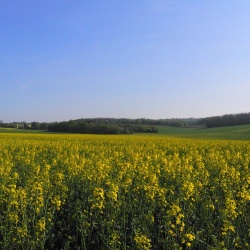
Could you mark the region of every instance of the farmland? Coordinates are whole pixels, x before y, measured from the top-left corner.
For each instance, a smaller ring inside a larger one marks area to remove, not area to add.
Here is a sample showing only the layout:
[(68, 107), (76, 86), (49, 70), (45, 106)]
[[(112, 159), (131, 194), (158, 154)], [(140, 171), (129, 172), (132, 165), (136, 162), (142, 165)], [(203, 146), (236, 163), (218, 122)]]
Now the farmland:
[(160, 136), (161, 135), (167, 135), (168, 137), (177, 138), (175, 137), (182, 138), (186, 138), (193, 139), (191, 138), (200, 139), (205, 139), (226, 140), (250, 140), (250, 125), (242, 125), (240, 126), (229, 126), (225, 127), (209, 128), (210, 129), (202, 128), (180, 128), (164, 126), (160, 126), (158, 127)]
[(249, 207), (250, 197), (250, 146), (248, 141), (249, 135), (249, 125), (236, 128), (220, 128), (205, 130), (163, 128), (158, 135), (87, 135), (32, 133), (20, 133), (16, 130), (0, 132), (0, 249), (6, 249), (249, 249), (250, 235), (250, 211)]

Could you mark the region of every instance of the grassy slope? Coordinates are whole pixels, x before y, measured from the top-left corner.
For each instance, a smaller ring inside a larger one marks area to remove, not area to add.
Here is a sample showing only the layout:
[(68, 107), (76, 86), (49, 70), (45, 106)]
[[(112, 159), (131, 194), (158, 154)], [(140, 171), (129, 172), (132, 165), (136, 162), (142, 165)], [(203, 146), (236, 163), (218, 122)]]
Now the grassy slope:
[(23, 133), (34, 134), (32, 133), (38, 134), (42, 134), (47, 133), (49, 132), (45, 132), (41, 130), (35, 130), (27, 129), (23, 129), (7, 128), (1, 128), (0, 126), (0, 133)]
[(244, 125), (240, 126), (233, 126), (214, 128), (177, 128), (164, 126), (160, 126), (158, 127), (159, 131), (159, 134), (164, 135), (166, 135), (172, 137), (185, 138), (206, 139), (223, 139), (228, 140), (226, 139), (233, 140), (250, 140), (250, 125)]

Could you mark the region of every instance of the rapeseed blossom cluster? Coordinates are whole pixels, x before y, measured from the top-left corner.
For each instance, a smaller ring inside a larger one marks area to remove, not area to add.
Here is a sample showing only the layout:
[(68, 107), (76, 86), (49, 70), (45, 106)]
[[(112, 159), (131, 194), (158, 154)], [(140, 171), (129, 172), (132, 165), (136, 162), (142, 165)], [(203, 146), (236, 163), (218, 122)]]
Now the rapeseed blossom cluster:
[(0, 134), (0, 249), (7, 249), (249, 249), (250, 235), (250, 212), (249, 208), (250, 194), (250, 146), (247, 142), (233, 141), (214, 141), (179, 139), (171, 139), (166, 137), (129, 135), (125, 136), (67, 135), (52, 135), (12, 134)]
[(142, 234), (136, 234), (134, 238), (136, 245), (136, 249), (145, 250), (150, 250), (152, 246), (151, 244), (151, 240), (146, 236)]

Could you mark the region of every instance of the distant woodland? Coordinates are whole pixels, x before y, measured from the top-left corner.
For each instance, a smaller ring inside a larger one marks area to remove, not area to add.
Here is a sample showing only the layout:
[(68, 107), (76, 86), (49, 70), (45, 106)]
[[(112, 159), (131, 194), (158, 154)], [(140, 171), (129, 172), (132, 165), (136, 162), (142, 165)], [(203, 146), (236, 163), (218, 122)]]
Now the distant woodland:
[(157, 133), (158, 131), (157, 126), (162, 125), (166, 126), (183, 127), (187, 126), (187, 122), (180, 119), (161, 119), (157, 120), (140, 118), (142, 119), (132, 119), (122, 118), (118, 119), (114, 118), (92, 118), (90, 119), (85, 118), (81, 119), (67, 121), (48, 123), (43, 122), (43, 123), (36, 122), (28, 123), (24, 122), (2, 123), (1, 122), (0, 127), (6, 127), (13, 128), (26, 129), (43, 130), (51, 132), (81, 133), (86, 134), (120, 134), (143, 133)]
[(143, 133), (157, 133), (158, 131), (157, 126), (187, 127), (198, 126), (203, 126), (208, 128), (217, 127), (240, 125), (250, 124), (250, 113), (241, 113), (239, 114), (231, 114), (195, 119), (197, 118), (177, 119), (146, 119), (144, 118), (136, 119), (118, 118), (120, 119), (112, 118), (85, 118), (74, 120), (59, 122), (46, 123), (46, 122), (38, 123), (40, 122), (34, 122), (30, 123), (22, 122), (5, 123), (0, 120), (0, 127), (11, 128), (27, 129), (42, 130), (52, 132), (78, 133), (89, 134), (120, 134)]
[(250, 124), (250, 113), (241, 113), (237, 114), (230, 114), (219, 116), (208, 117), (206, 118), (200, 119), (197, 121), (197, 125), (206, 125), (207, 128), (218, 127), (230, 126), (241, 125), (245, 125)]
[(157, 133), (158, 129), (154, 126), (150, 125), (148, 126), (144, 126), (135, 124), (131, 124), (109, 123), (100, 123), (96, 121), (88, 122), (84, 121), (80, 121), (73, 120), (66, 122), (58, 122), (51, 124), (48, 125), (47, 129), (51, 132), (62, 132), (73, 133), (94, 134), (122, 134), (143, 133)]

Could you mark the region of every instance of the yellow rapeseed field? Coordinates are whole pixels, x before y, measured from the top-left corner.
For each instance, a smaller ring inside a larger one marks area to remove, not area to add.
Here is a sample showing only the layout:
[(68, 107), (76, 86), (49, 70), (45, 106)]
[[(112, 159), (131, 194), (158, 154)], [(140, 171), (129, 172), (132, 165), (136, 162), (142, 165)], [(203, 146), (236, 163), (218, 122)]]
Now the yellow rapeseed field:
[(118, 136), (8, 134), (0, 134), (0, 249), (171, 249), (250, 249), (250, 146), (249, 142), (176, 139), (170, 139), (161, 137), (128, 135)]

